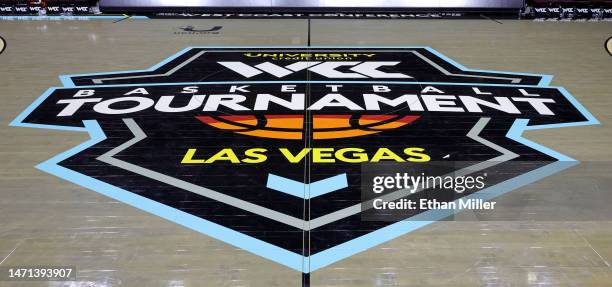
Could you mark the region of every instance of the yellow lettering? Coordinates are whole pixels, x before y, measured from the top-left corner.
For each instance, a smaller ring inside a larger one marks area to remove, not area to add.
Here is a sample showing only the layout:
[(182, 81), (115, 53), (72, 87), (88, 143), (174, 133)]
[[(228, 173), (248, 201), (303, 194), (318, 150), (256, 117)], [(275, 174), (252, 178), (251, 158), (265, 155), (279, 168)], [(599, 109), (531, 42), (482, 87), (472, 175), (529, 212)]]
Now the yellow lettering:
[(407, 161), (412, 162), (427, 162), (431, 160), (430, 156), (422, 152), (425, 150), (423, 148), (413, 147), (409, 147), (411, 148), (406, 148), (404, 149), (404, 153), (411, 157), (407, 158)]
[(228, 160), (233, 163), (240, 163), (240, 161), (237, 157), (233, 150), (229, 148), (225, 148), (218, 152), (206, 161), (205, 163), (212, 163), (219, 160)]
[(181, 162), (181, 163), (186, 164), (190, 164), (203, 163), (206, 161), (203, 159), (195, 159), (193, 158), (197, 150), (198, 149), (188, 149)]
[(333, 156), (334, 148), (314, 148), (313, 151), (313, 163), (333, 163), (335, 162), (335, 158), (333, 158)]
[(371, 162), (378, 162), (381, 160), (394, 160), (397, 162), (405, 162), (405, 160), (400, 157), (396, 154), (387, 148), (379, 148), (376, 152), (372, 158)]
[(279, 149), (284, 156), (292, 163), (297, 163), (301, 161), (311, 150), (311, 148), (303, 148), (298, 154), (294, 156), (287, 148), (279, 148)]
[[(353, 163), (359, 163), (368, 161), (368, 156), (365, 152), (364, 154), (364, 149), (358, 148), (343, 148), (336, 151), (335, 155), (337, 159), (344, 162)], [(350, 158), (345, 156), (346, 153), (350, 153), (351, 151), (352, 153)]]
[(245, 151), (245, 156), (249, 157), (244, 159), (243, 158), (242, 162), (247, 163), (259, 163), (264, 162), (267, 160), (267, 156), (263, 153), (267, 152), (267, 149), (261, 148), (253, 148)]

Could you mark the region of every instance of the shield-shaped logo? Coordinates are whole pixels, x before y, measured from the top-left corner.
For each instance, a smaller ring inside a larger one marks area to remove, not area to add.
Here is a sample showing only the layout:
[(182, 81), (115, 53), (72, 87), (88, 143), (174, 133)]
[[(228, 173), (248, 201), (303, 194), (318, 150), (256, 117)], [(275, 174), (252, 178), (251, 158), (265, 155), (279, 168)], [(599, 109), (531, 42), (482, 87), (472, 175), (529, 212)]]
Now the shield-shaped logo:
[(147, 70), (61, 76), (63, 87), (51, 88), (15, 119), (11, 125), (88, 132), (92, 139), (39, 165), (42, 170), (302, 272), (307, 273), (451, 215), (459, 210), (417, 210), (400, 216), (399, 220), (369, 220), (362, 215), (375, 209), (375, 200), (398, 200), (411, 195), (401, 188), (363, 200), (363, 186), (369, 184), (363, 174), (392, 167), (417, 169), (432, 162), (454, 162), (442, 172), (463, 176), (474, 174), (497, 174), (478, 190), (461, 191), (452, 195), (452, 200), (488, 200), (574, 164), (575, 160), (523, 138), (524, 130), (597, 124), (597, 120), (564, 88), (549, 86), (552, 76), (468, 69), (428, 47), (284, 47), (193, 47), (184, 50)]

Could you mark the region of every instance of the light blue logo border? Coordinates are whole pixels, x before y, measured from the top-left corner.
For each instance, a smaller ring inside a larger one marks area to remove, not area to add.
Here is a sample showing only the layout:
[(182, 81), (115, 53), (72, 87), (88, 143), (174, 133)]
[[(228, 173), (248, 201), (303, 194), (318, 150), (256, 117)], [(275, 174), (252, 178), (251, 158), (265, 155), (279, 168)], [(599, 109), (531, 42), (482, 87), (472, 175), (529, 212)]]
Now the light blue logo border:
[[(176, 209), (58, 165), (62, 161), (106, 139), (105, 134), (96, 120), (86, 120), (81, 127), (24, 123), (25, 118), (57, 89), (76, 88), (70, 77), (100, 75), (110, 73), (96, 73), (92, 74), (63, 75), (59, 77), (64, 87), (53, 87), (46, 91), (11, 122), (11, 126), (88, 132), (90, 140), (57, 155), (35, 167), (41, 170), (158, 216), (278, 263), (300, 272), (309, 273), (343, 259), (420, 228), (456, 212), (452, 210), (434, 210), (422, 213), (408, 220), (398, 222), (310, 256), (295, 253)], [(469, 69), (429, 47), (381, 46), (253, 46), (236, 46), (230, 47), (203, 46), (186, 48), (148, 69), (117, 72), (112, 73), (116, 74), (153, 71), (194, 48), (370, 48), (424, 48), (463, 71), (486, 72), (505, 74), (539, 76), (543, 79), (536, 85), (477, 84), (489, 86), (536, 87), (557, 88), (566, 98), (587, 120), (580, 122), (540, 125), (528, 125), (529, 119), (516, 119), (507, 134), (507, 137), (557, 159), (558, 161), (484, 189), (472, 196), (487, 200), (503, 194), (575, 165), (578, 161), (527, 139), (522, 136), (524, 131), (531, 130), (577, 126), (596, 125), (600, 122), (564, 88), (549, 86), (552, 79), (552, 75), (546, 75)], [(178, 83), (164, 84), (139, 84), (134, 86), (173, 85), (192, 84), (253, 83), (303, 83), (307, 81), (243, 81), (239, 82)], [(98, 85), (89, 87), (129, 86), (131, 85)], [(448, 83), (420, 82), (418, 84), (436, 84), (443, 85)], [(352, 81), (334, 81), (334, 83), (359, 83)], [(396, 84), (416, 84), (413, 82), (392, 82)], [(461, 83), (450, 83), (455, 86)], [(464, 84), (473, 85), (477, 83)]]

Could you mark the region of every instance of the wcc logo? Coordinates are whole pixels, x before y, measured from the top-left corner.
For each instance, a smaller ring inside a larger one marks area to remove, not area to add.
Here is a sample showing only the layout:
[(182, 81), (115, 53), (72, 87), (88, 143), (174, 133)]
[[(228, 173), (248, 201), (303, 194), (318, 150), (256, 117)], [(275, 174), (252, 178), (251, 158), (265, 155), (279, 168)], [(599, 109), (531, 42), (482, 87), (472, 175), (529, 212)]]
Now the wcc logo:
[[(330, 61), (326, 62), (312, 61), (299, 61), (282, 67), (270, 62), (266, 62), (258, 64), (253, 67), (241, 62), (218, 62), (222, 65), (240, 74), (246, 78), (250, 78), (261, 74), (265, 72), (278, 78), (282, 78), (286, 76), (302, 70), (307, 70), (313, 73), (316, 73), (329, 79), (350, 79), (373, 78), (413, 78), (409, 76), (401, 73), (387, 73), (378, 69), (384, 66), (394, 66), (400, 63), (396, 61), (368, 61), (364, 62), (354, 61)], [(337, 69), (343, 67), (349, 67), (350, 72), (342, 72)]]
[(39, 165), (42, 170), (304, 273), (311, 272), (450, 215), (456, 211), (435, 212), (423, 211), (392, 222), (361, 220), (366, 208), (361, 204), (362, 166), (388, 164), (412, 167), (447, 161), (466, 163), (455, 168), (460, 172), (499, 173), (483, 190), (452, 195), (456, 199), (466, 197), (488, 200), (573, 165), (577, 161), (521, 137), (525, 130), (597, 124), (597, 120), (563, 87), (549, 86), (552, 76), (468, 69), (430, 48), (312, 48), (229, 48), (195, 47), (186, 49), (147, 70), (60, 76), (63, 86), (50, 88), (11, 123), (17, 126), (87, 132), (92, 139)]

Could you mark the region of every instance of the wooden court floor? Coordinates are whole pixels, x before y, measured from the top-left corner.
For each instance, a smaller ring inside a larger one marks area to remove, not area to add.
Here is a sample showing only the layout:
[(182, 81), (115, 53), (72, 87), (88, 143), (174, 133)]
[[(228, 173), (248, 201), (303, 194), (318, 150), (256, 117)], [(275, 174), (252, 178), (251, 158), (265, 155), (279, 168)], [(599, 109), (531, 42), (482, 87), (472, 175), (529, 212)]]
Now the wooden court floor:
[[(49, 87), (60, 85), (58, 75), (144, 69), (189, 46), (306, 46), (308, 39), (306, 20), (127, 20), (119, 22), (97, 21), (0, 21), (0, 34), (7, 42), (7, 48), (0, 56), (0, 231), (0, 266), (39, 265), (76, 265), (79, 279), (74, 282), (0, 282), (0, 286), (301, 286), (300, 273), (111, 199), (35, 169), (35, 165), (86, 140), (86, 134), (63, 131), (9, 127), (9, 122)], [(530, 131), (525, 137), (582, 161), (579, 165), (503, 196), (509, 203), (544, 190), (555, 196), (570, 197), (579, 191), (585, 204), (574, 208), (602, 208), (602, 202), (612, 204), (612, 130), (608, 124), (612, 118), (612, 58), (604, 49), (604, 41), (612, 35), (612, 23), (540, 23), (525, 21), (454, 20), (444, 21), (312, 20), (310, 40), (312, 45), (339, 46), (429, 46), (470, 68), (555, 75), (552, 85), (564, 86), (603, 124), (596, 126)], [(565, 211), (557, 210), (560, 220), (536, 221), (438, 222), (311, 273), (311, 286), (612, 286), (612, 218), (595, 216), (577, 220), (563, 216)], [(184, 34), (177, 28), (187, 25), (204, 28), (223, 26), (218, 34)]]

